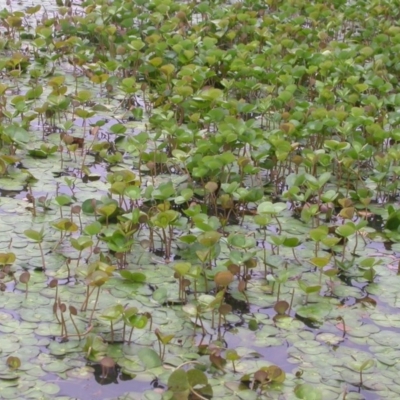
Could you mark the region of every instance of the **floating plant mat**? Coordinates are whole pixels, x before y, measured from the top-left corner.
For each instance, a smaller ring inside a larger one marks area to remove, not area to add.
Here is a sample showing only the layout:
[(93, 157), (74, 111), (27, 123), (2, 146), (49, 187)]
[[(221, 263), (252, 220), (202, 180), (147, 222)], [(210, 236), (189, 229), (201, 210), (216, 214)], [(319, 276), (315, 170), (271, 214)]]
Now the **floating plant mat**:
[(291, 1), (200, 2), (93, 0), (80, 3), (59, 0), (47, 4), (3, 3), (0, 13), (0, 393), (1, 399), (229, 399), (391, 399), (400, 396), (399, 242), (400, 238), (399, 180), (400, 96), (398, 92), (399, 10), (395, 2)]

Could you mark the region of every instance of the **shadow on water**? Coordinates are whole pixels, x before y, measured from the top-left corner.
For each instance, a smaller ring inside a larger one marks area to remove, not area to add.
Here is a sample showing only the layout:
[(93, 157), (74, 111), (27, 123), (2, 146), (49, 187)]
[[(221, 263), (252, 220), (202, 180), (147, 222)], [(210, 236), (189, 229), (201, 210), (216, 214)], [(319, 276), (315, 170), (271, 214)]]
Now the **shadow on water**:
[(149, 382), (145, 382), (133, 379), (124, 375), (117, 371), (109, 373), (106, 378), (102, 377), (101, 365), (94, 365), (94, 380), (93, 378), (86, 380), (74, 380), (72, 383), (68, 380), (63, 380), (54, 375), (55, 376), (49, 374), (47, 381), (51, 381), (57, 384), (60, 388), (59, 396), (67, 396), (81, 400), (96, 400), (110, 398), (115, 398), (125, 393), (135, 392), (140, 393), (155, 387)]

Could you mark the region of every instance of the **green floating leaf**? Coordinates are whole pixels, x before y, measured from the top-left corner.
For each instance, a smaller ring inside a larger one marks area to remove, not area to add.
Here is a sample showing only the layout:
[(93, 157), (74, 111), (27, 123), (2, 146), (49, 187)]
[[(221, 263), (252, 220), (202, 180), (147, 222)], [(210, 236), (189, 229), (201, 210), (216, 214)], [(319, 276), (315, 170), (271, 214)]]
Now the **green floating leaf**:
[(310, 304), (299, 307), (296, 312), (300, 317), (308, 319), (312, 321), (319, 322), (323, 322), (326, 316), (328, 316), (332, 309), (331, 305), (327, 303), (316, 303), (314, 304)]
[[(168, 388), (175, 393), (180, 393), (185, 392), (189, 393), (190, 386), (189, 382), (188, 375), (183, 369), (176, 369), (170, 376), (168, 380)], [(193, 378), (195, 378), (194, 375)]]
[(201, 371), (198, 369), (192, 369), (188, 371), (187, 372), (187, 378), (189, 383), (191, 387), (194, 387), (198, 385), (207, 385), (208, 383), (208, 379), (206, 375)]
[(295, 387), (294, 392), (296, 396), (298, 399), (309, 400), (323, 400), (322, 393), (318, 388), (314, 388), (312, 385), (308, 384), (300, 384)]
[(167, 301), (168, 293), (167, 288), (163, 287), (160, 287), (153, 292), (153, 296), (152, 296), (154, 300), (161, 304), (165, 303), (166, 299)]
[(134, 272), (126, 270), (121, 270), (119, 271), (118, 271), (122, 278), (131, 282), (140, 283), (141, 283), (145, 282), (146, 278), (146, 275), (142, 273), (138, 272)]
[(284, 210), (288, 208), (287, 207), (286, 203), (281, 203), (283, 202), (277, 203), (267, 202), (263, 202), (258, 206), (257, 211), (260, 214), (274, 214), (272, 215), (278, 214)]
[(145, 366), (148, 369), (158, 367), (162, 365), (162, 362), (159, 355), (152, 349), (148, 348), (143, 348), (138, 351), (138, 356), (140, 360)]

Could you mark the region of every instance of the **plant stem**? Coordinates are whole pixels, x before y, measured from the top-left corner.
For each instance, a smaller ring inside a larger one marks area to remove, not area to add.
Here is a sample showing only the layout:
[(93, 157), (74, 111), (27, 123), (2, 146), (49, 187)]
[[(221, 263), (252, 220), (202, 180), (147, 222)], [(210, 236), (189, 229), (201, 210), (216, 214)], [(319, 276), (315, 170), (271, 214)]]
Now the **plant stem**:
[(287, 313), (289, 316), (292, 308), (294, 297), (295, 289), (292, 290), (291, 300), (289, 305), (289, 309), (288, 309)]
[(70, 317), (76, 331), (78, 336), (79, 340), (81, 339), (80, 333), (73, 318), (71, 313), (70, 312)]
[(87, 291), (86, 298), (83, 304), (82, 303), (81, 311), (86, 311), (87, 309), (88, 301), (93, 292), (94, 292), (95, 288), (95, 286), (89, 294), (89, 286), (87, 286)]
[(191, 387), (190, 386), (190, 390), (195, 396), (195, 398), (199, 398), (201, 400), (208, 400), (208, 399), (202, 396), (196, 391)]
[[(61, 311), (60, 309), (61, 313), (62, 328), (62, 332), (61, 336), (66, 337), (68, 337), (67, 329), (66, 324), (63, 313), (62, 309)], [(65, 333), (63, 336), (64, 331)]]
[(295, 252), (294, 248), (292, 248), (292, 252), (295, 259), (297, 263), (301, 265), (301, 263), (298, 259)]
[(83, 250), (80, 250), (78, 257), (77, 264), (76, 268), (78, 268), (80, 263), (81, 255)]
[(93, 317), (96, 307), (99, 297), (100, 290), (100, 286), (99, 285), (98, 289), (95, 302), (93, 308), (93, 309), (90, 316), (89, 323), (87, 324), (91, 325), (91, 324)]
[(278, 281), (278, 286), (277, 297), (277, 301), (279, 301), (280, 295), (280, 287), (281, 285)]
[(43, 269), (44, 271), (46, 270), (45, 261), (43, 250), (41, 243), (42, 242), (38, 242), (39, 247), (41, 255)]
[(162, 361), (163, 359), (162, 354), (161, 341), (157, 336), (159, 350), (159, 354)]
[(279, 233), (283, 232), (282, 231), (282, 226), (277, 216), (275, 215), (274, 217), (276, 220), (278, 224), (279, 228)]
[(130, 333), (128, 341), (128, 345), (132, 344), (131, 343), (132, 336), (134, 328), (132, 326)]

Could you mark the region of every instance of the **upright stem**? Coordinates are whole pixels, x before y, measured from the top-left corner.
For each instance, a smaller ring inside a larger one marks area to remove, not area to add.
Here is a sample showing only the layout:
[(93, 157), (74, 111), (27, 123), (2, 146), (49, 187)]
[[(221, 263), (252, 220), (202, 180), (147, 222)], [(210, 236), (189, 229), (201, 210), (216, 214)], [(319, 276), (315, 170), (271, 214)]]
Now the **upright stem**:
[(80, 250), (78, 257), (76, 269), (77, 267), (78, 269), (80, 261), (82, 252), (84, 250)]
[(98, 289), (95, 302), (93, 308), (93, 309), (90, 316), (89, 323), (87, 324), (91, 325), (91, 324), (93, 317), (96, 307), (99, 297), (100, 290), (100, 286), (99, 285)]
[(128, 341), (128, 345), (130, 345), (131, 341), (134, 328), (132, 326), (130, 333)]
[[(62, 335), (60, 336), (68, 337), (67, 329), (63, 313), (62, 309), (61, 311), (60, 309), (61, 313), (62, 329)], [(64, 336), (63, 334), (64, 332)]]
[(43, 251), (42, 247), (41, 242), (38, 242), (39, 247), (41, 255), (43, 270), (45, 271), (46, 269), (45, 264), (45, 260)]
[(289, 308), (287, 313), (289, 316), (292, 308), (294, 297), (295, 289), (292, 290), (291, 300), (289, 306)]
[(162, 361), (163, 359), (162, 353), (161, 340), (159, 338), (157, 338), (158, 342), (159, 350), (159, 354)]
[(71, 312), (70, 314), (70, 318), (73, 324), (78, 336), (79, 340), (81, 339), (81, 336), (79, 331), (73, 318)]
[(345, 256), (346, 246), (346, 238), (344, 238), (343, 248), (342, 257), (342, 264), (345, 260)]
[(279, 301), (280, 295), (280, 287), (281, 285), (279, 281), (278, 284), (278, 288), (277, 297), (277, 301)]
[(163, 360), (165, 356), (166, 345), (164, 344), (163, 343), (162, 354), (161, 359)]
[(274, 217), (276, 220), (279, 227), (279, 233), (283, 232), (282, 231), (282, 226), (277, 216), (275, 214)]
[(294, 248), (292, 248), (292, 252), (294, 257), (298, 264), (302, 264), (301, 263), (298, 259), (295, 252)]

